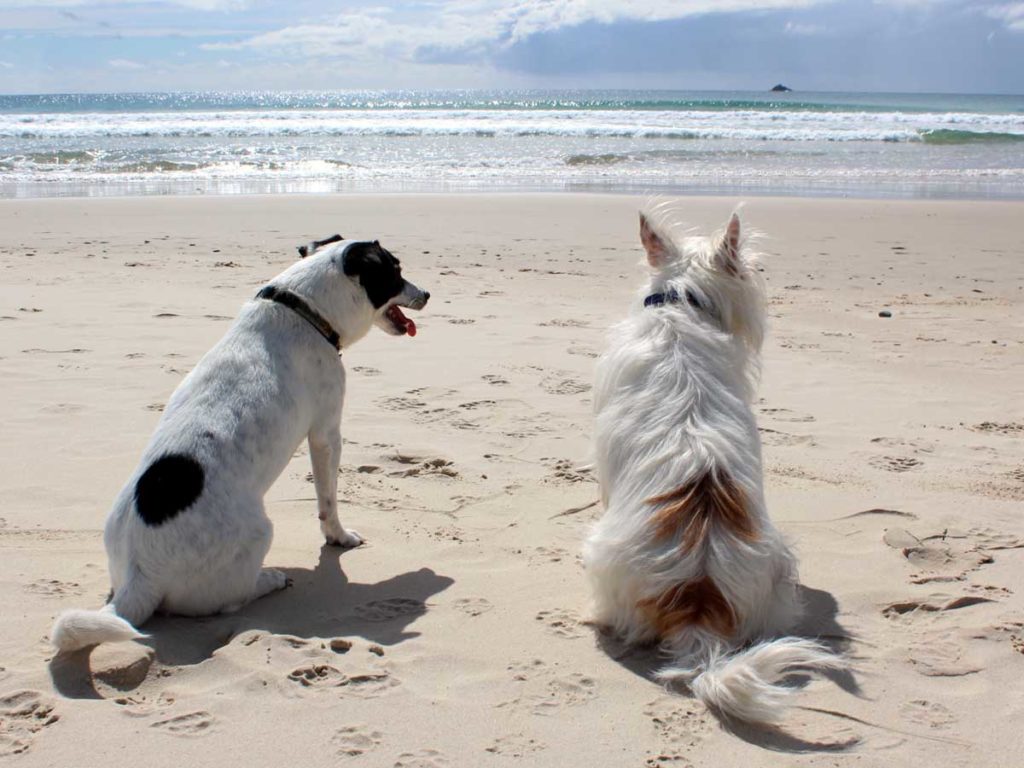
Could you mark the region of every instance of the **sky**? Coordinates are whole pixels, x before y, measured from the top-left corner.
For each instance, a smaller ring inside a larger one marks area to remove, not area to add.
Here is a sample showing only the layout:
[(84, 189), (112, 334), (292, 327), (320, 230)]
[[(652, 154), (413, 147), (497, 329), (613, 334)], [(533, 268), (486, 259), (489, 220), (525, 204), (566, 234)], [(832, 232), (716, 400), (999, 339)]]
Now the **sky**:
[(987, 93), (1024, 94), (1024, 3), (1001, 0), (519, 0), (423, 0), (419, 2), (291, 0), (0, 0), (0, 93), (103, 92), (198, 90), (338, 90), (478, 88), (601, 88), (762, 91), (780, 82), (798, 90)]

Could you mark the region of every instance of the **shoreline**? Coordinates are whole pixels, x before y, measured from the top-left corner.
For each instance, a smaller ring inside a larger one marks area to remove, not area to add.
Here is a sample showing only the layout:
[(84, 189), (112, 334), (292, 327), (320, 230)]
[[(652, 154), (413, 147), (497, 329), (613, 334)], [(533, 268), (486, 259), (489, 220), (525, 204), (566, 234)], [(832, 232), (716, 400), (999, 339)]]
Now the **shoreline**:
[[(22, 194), (16, 190), (6, 190), (0, 182), (0, 201), (122, 199), (225, 198), (327, 197), (402, 196), (478, 196), (501, 195), (518, 196), (547, 195), (562, 196), (585, 195), (616, 197), (718, 198), (733, 197), (747, 197), (760, 199), (951, 202), (1024, 202), (1024, 190), (1003, 190), (974, 195), (950, 191), (932, 191), (925, 194), (875, 188), (871, 190), (833, 186), (828, 189), (768, 187), (761, 189), (735, 186), (683, 188), (678, 186), (652, 184), (624, 185), (574, 184), (568, 189), (546, 189), (533, 186), (497, 185), (482, 182), (478, 185), (464, 185), (449, 189), (396, 189), (392, 187), (357, 189), (318, 188), (285, 190), (279, 188), (290, 186), (290, 182), (266, 183), (266, 189), (223, 192), (206, 189), (185, 192), (184, 187), (195, 187), (194, 182), (182, 181), (174, 191), (155, 189), (148, 191), (141, 189), (142, 184), (117, 183), (118, 188), (112, 189), (102, 184), (55, 184), (75, 191), (40, 194), (35, 190), (29, 194)], [(225, 182), (225, 187), (240, 186), (233, 182)]]
[(508, 189), (438, 191), (394, 191), (264, 192), (217, 193), (199, 192), (176, 194), (147, 193), (102, 195), (55, 195), (20, 197), (0, 197), (0, 205), (32, 204), (43, 201), (54, 204), (95, 202), (200, 200), (204, 201), (221, 200), (278, 202), (284, 200), (313, 200), (379, 198), (414, 199), (476, 199), (485, 200), (493, 198), (523, 199), (538, 198), (569, 199), (630, 199), (642, 204), (643, 200), (656, 199), (694, 201), (700, 203), (704, 201), (731, 199), (742, 202), (748, 199), (769, 203), (818, 201), (830, 203), (949, 205), (1024, 205), (1024, 196), (988, 197), (937, 197), (869, 195), (841, 195), (761, 193), (728, 191), (682, 193), (651, 188), (642, 191), (629, 191), (596, 189), (558, 190)]

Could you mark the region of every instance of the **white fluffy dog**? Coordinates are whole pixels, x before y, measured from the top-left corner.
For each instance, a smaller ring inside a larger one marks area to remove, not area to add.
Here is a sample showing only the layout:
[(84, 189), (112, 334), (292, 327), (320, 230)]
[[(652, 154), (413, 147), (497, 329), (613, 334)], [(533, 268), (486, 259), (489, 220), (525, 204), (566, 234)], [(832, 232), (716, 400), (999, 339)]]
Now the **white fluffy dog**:
[(398, 260), (376, 242), (346, 241), (337, 236), (299, 248), (303, 256), (334, 242), (282, 273), (245, 305), (229, 331), (183, 380), (171, 397), (139, 465), (116, 500), (107, 521), (104, 538), (109, 560), (113, 596), (101, 611), (70, 610), (59, 617), (50, 635), (54, 646), (63, 651), (140, 636), (136, 629), (158, 609), (188, 616), (232, 611), (259, 597), (286, 586), (285, 573), (261, 566), (272, 540), (272, 524), (264, 511), (263, 496), (291, 459), (301, 440), (308, 439), (322, 532), (329, 544), (352, 548), (363, 542), (358, 533), (343, 528), (338, 516), (336, 493), (341, 444), (340, 424), (346, 376), (338, 352), (364, 336), (374, 324), (393, 335), (415, 335), (415, 325), (398, 307), (423, 308), (430, 295), (402, 278)]
[(609, 347), (598, 363), (595, 392), (597, 472), (605, 511), (584, 545), (584, 560), (595, 595), (595, 621), (631, 644), (657, 641), (674, 662), (658, 674), (664, 682), (686, 682), (698, 698), (721, 714), (756, 723), (780, 720), (790, 688), (778, 683), (792, 670), (837, 667), (841, 661), (815, 642), (788, 636), (737, 651), (748, 643), (778, 636), (791, 628), (801, 613), (795, 558), (768, 517), (763, 497), (760, 440), (751, 404), (757, 382), (766, 311), (764, 289), (754, 258), (741, 250), (740, 219), (734, 214), (722, 235), (712, 239), (678, 236), (663, 206), (640, 218), (640, 236), (652, 272), (642, 305), (612, 330)]

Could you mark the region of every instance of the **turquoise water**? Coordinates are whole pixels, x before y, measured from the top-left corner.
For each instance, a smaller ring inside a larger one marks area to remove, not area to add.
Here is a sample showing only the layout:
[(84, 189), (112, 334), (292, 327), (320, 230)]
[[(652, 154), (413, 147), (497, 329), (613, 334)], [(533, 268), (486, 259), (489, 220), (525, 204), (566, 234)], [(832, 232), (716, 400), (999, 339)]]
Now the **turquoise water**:
[(992, 198), (1024, 198), (1024, 96), (902, 94), (570, 91), (394, 91), (337, 93), (199, 93), (0, 96), (0, 197), (81, 195), (456, 191), (596, 191)]

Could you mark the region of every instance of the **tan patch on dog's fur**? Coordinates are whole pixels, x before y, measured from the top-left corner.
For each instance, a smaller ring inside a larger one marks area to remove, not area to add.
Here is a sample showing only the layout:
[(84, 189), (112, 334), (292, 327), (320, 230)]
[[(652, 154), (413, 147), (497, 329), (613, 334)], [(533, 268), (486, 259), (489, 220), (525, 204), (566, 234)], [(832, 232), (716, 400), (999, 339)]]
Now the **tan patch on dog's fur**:
[(694, 626), (703, 628), (725, 638), (731, 637), (736, 631), (737, 617), (731, 605), (711, 578), (705, 575), (697, 580), (675, 586), (658, 596), (639, 601), (637, 605), (661, 638), (671, 635), (683, 628)]
[(753, 519), (748, 512), (744, 493), (732, 480), (729, 475), (712, 470), (670, 492), (650, 498), (647, 502), (654, 505), (665, 505), (651, 518), (657, 537), (663, 539), (675, 538), (682, 531), (681, 547), (684, 553), (689, 552), (702, 542), (712, 522), (717, 522), (738, 538), (748, 542), (757, 541), (758, 535)]

